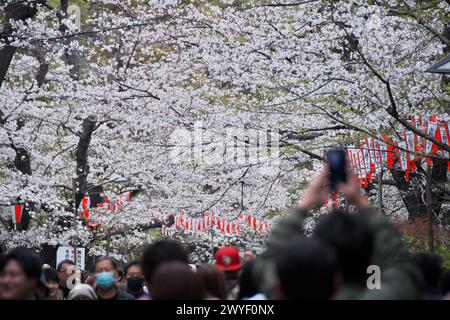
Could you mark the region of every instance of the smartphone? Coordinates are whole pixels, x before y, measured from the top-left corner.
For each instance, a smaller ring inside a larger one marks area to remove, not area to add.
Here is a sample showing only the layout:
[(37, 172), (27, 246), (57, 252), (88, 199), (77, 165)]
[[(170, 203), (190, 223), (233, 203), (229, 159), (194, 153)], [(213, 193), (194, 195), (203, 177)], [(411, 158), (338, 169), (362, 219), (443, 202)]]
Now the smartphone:
[(327, 152), (327, 159), (329, 170), (329, 186), (332, 191), (336, 191), (338, 184), (343, 183), (344, 185), (347, 181), (347, 170), (346, 155), (344, 150), (336, 148), (337, 149), (332, 149)]

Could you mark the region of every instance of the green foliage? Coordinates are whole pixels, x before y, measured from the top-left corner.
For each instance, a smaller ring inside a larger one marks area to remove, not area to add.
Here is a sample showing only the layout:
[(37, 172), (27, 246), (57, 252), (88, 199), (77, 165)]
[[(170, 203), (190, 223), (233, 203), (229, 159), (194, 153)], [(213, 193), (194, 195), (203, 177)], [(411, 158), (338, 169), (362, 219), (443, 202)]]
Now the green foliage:
[[(411, 235), (406, 235), (402, 238), (408, 246), (411, 253), (416, 253), (428, 251), (428, 240), (424, 237), (417, 238)], [(442, 256), (444, 260), (444, 265), (446, 268), (450, 268), (450, 244), (449, 239), (444, 239), (439, 241), (435, 241), (434, 246), (434, 252)]]

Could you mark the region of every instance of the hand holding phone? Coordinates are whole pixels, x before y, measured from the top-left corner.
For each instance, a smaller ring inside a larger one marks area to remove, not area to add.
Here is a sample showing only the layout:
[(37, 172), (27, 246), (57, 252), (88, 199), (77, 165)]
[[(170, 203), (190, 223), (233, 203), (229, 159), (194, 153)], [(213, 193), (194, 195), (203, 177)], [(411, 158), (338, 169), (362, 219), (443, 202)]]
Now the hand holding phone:
[(346, 155), (344, 150), (339, 148), (340, 149), (332, 149), (327, 152), (327, 156), (329, 185), (331, 191), (336, 192), (339, 184), (347, 184), (347, 177), (348, 173), (347, 170), (347, 166)]

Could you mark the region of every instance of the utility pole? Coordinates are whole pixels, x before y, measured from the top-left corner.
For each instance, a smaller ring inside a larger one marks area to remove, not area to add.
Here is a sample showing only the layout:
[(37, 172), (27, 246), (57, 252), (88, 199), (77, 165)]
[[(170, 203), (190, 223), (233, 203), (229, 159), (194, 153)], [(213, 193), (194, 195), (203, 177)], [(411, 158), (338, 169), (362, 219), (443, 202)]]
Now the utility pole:
[(108, 227), (107, 231), (108, 229), (107, 234), (107, 239), (106, 252), (106, 256), (109, 257), (110, 249), (110, 243), (111, 237), (110, 230)]
[(74, 257), (74, 261), (76, 267), (77, 265), (77, 252), (76, 239), (75, 239), (77, 231), (77, 216), (76, 199), (76, 195), (77, 191), (76, 184), (76, 179), (74, 178), (72, 179), (73, 191), (73, 204), (74, 224), (74, 232), (75, 230), (74, 236), (73, 243)]
[(125, 245), (125, 251), (124, 249), (125, 253), (126, 261), (128, 261), (129, 249), (128, 236), (127, 238), (128, 230), (128, 224), (127, 226), (124, 222), (124, 229)]
[(381, 169), (380, 172), (378, 176), (378, 212), (380, 216), (383, 215), (382, 200), (382, 182), (383, 172)]
[(212, 260), (213, 262), (215, 258), (214, 255), (214, 234), (213, 230), (212, 217), (210, 217), (209, 220), (210, 224), (211, 238), (211, 248)]
[(431, 167), (427, 167), (427, 183), (426, 188), (427, 204), (427, 208), (428, 230), (428, 244), (429, 250), (430, 252), (434, 252), (434, 248), (433, 229), (433, 219), (432, 205), (433, 207), (432, 198), (432, 174)]

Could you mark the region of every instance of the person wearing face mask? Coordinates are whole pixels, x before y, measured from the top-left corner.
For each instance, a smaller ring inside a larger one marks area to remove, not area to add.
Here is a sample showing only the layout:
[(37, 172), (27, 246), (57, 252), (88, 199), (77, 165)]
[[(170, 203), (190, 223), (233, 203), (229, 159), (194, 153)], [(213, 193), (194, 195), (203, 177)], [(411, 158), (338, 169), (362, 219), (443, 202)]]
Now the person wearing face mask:
[(95, 291), (97, 295), (99, 300), (135, 300), (134, 296), (119, 289), (116, 283), (118, 275), (118, 268), (116, 262), (109, 257), (103, 256), (95, 260), (93, 271), (95, 275)]
[(127, 293), (132, 294), (135, 298), (139, 298), (146, 294), (145, 291), (144, 278), (140, 263), (139, 261), (135, 260), (130, 262), (125, 266), (124, 271), (127, 287)]

